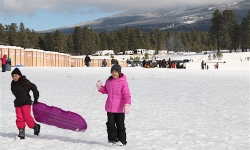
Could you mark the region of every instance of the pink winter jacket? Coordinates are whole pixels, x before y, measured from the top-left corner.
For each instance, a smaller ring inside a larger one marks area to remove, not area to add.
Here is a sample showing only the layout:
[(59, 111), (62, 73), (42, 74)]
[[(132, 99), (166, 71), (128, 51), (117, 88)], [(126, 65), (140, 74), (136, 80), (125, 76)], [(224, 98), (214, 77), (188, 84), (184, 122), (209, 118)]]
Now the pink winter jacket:
[(0, 58), (0, 59), (2, 62), (2, 64), (6, 64), (6, 59), (7, 55), (5, 54), (4, 53), (3, 58)]
[(126, 80), (126, 76), (123, 74), (122, 73), (120, 78), (117, 78), (107, 79), (105, 85), (100, 88), (99, 91), (100, 92), (103, 94), (108, 94), (108, 96), (106, 102), (105, 109), (107, 112), (118, 113), (123, 113), (124, 105), (127, 104), (131, 104), (131, 99), (130, 90), (128, 86), (128, 84)]

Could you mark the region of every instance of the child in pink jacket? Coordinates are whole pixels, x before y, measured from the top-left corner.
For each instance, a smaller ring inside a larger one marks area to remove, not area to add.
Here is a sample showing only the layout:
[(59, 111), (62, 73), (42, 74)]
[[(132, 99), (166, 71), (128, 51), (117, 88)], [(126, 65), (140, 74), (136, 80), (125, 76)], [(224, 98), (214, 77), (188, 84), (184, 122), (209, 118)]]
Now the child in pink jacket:
[(106, 101), (105, 110), (107, 111), (107, 115), (108, 119), (106, 124), (107, 128), (108, 138), (108, 146), (113, 146), (111, 145), (116, 144), (122, 146), (123, 146), (127, 144), (126, 137), (126, 130), (124, 121), (125, 119), (125, 114), (128, 114), (130, 110), (131, 100), (130, 90), (129, 89), (125, 74), (121, 73), (121, 66), (117, 64), (114, 64), (111, 69), (111, 75), (106, 81), (104, 87), (100, 81), (96, 84), (98, 91), (102, 93), (103, 94), (108, 94), (107, 100)]
[(2, 72), (5, 72), (7, 70), (5, 69), (7, 58), (6, 60), (7, 56), (8, 55), (4, 54), (2, 59), (1, 57), (0, 59), (2, 62)]

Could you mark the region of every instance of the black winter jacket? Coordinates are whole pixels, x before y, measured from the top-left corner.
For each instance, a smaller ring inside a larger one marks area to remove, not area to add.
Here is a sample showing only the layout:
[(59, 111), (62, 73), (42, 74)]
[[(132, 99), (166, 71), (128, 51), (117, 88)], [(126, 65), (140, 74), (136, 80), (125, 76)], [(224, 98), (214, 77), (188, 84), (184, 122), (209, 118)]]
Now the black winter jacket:
[(29, 93), (31, 89), (33, 93), (33, 95), (35, 100), (39, 98), (39, 91), (37, 89), (36, 85), (29, 81), (25, 76), (21, 76), (18, 81), (14, 81), (14, 79), (11, 83), (11, 90), (14, 95), (15, 95), (16, 99), (14, 101), (14, 105), (15, 107), (27, 105), (31, 105), (32, 103), (31, 97)]

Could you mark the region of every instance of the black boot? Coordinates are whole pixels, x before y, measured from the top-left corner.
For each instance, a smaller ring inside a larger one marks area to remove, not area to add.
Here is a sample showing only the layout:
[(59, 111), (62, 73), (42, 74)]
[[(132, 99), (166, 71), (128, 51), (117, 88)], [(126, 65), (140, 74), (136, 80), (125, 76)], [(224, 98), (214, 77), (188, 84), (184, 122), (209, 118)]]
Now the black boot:
[(25, 129), (19, 129), (19, 132), (18, 137), (20, 137), (20, 139), (25, 139)]
[(35, 124), (34, 129), (33, 127), (34, 131), (34, 135), (37, 135), (37, 137), (40, 132), (40, 128), (41, 128), (39, 124)]

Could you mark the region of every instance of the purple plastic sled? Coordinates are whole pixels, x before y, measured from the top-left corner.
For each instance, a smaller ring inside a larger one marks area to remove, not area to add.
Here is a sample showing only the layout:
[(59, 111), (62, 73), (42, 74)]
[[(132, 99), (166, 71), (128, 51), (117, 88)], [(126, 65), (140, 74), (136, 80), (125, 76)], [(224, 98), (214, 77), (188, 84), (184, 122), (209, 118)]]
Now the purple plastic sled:
[(53, 106), (49, 106), (43, 103), (39, 102), (37, 104), (33, 104), (33, 111), (34, 117), (37, 122), (43, 123), (49, 125), (55, 126), (59, 128), (71, 130), (76, 131), (86, 131), (87, 129), (87, 124), (85, 120), (78, 114), (73, 112), (67, 111), (65, 111), (59, 108)]

